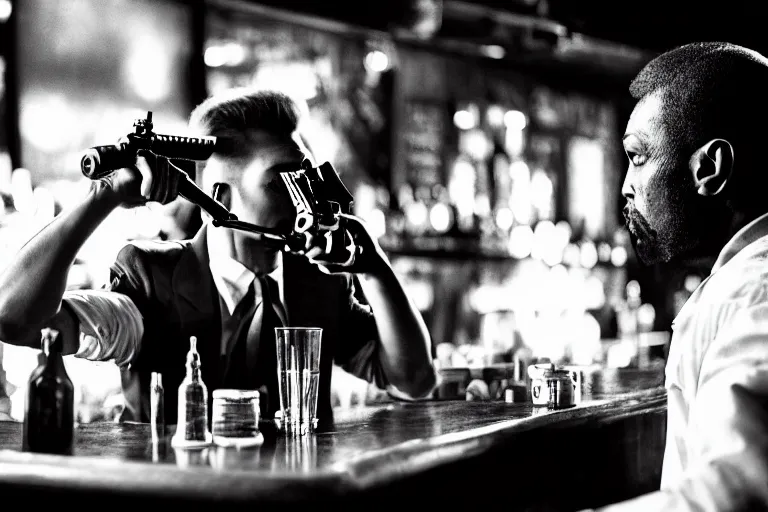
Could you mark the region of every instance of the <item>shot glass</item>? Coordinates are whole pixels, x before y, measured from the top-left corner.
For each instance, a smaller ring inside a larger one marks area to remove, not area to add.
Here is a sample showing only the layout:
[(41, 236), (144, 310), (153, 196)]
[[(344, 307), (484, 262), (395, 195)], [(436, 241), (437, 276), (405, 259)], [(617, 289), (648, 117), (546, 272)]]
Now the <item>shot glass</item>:
[(214, 444), (225, 447), (238, 447), (257, 446), (263, 443), (263, 436), (259, 430), (259, 391), (228, 389), (218, 389), (213, 392), (212, 417), (212, 435)]
[(314, 432), (317, 424), (316, 411), (320, 372), (320, 359), (322, 328), (310, 327), (275, 327), (280, 403), (280, 418), (279, 427), (284, 433), (303, 434)]

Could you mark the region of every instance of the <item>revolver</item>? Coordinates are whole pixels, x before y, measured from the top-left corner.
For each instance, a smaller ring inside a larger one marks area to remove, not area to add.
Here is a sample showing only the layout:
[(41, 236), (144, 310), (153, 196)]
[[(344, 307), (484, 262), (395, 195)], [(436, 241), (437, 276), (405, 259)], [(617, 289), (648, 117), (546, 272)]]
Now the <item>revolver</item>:
[[(211, 216), (213, 225), (260, 234), (265, 242), (281, 248), (296, 251), (304, 251), (310, 238), (323, 243), (325, 253), (323, 258), (327, 261), (345, 265), (351, 264), (359, 251), (344, 225), (344, 218), (339, 215), (351, 213), (353, 197), (343, 183), (331, 164), (327, 162), (315, 168), (306, 158), (298, 168), (287, 169), (279, 174), (292, 202), (296, 214), (293, 228), (288, 232), (241, 221), (225, 207), (221, 199), (228, 191), (228, 184), (216, 183), (211, 196), (202, 191), (186, 173), (180, 169), (179, 195), (197, 205)], [(221, 149), (228, 141), (209, 136), (192, 137), (158, 134), (153, 131), (152, 111), (143, 119), (137, 119), (134, 123), (134, 131), (114, 145), (98, 146), (87, 149), (81, 160), (81, 170), (84, 176), (93, 180), (99, 179), (121, 168), (134, 165), (138, 150), (146, 149), (169, 159), (207, 160), (217, 149)]]

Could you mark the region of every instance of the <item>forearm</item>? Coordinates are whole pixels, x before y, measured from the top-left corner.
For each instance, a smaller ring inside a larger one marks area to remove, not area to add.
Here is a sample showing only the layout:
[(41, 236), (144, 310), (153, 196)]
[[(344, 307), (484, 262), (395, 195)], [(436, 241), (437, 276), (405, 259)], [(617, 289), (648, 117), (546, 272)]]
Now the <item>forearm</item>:
[(104, 189), (100, 182), (95, 181), (85, 200), (72, 210), (61, 214), (25, 244), (13, 260), (0, 275), (0, 339), (9, 343), (30, 344), (29, 336), (36, 336), (36, 331), (58, 313), (66, 284), (68, 271), (83, 244), (98, 226), (118, 204)]
[(387, 263), (374, 273), (365, 274), (361, 276), (360, 282), (375, 317), (381, 343), (380, 360), (384, 371), (390, 383), (399, 390), (413, 397), (421, 397), (432, 391), (436, 381), (435, 372), (432, 360), (430, 336), (421, 314), (409, 298), (391, 267)]

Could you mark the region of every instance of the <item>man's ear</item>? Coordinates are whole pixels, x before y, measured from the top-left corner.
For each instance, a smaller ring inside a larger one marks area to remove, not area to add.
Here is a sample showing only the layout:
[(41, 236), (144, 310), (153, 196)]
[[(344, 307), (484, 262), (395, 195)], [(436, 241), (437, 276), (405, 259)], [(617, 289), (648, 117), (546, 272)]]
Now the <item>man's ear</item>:
[(702, 196), (713, 196), (721, 192), (732, 175), (734, 159), (734, 153), (733, 148), (729, 142), (723, 139), (713, 139), (695, 151), (690, 160), (689, 165), (698, 194)]
[(214, 200), (220, 202), (225, 208), (230, 209), (232, 205), (232, 191), (230, 185), (226, 183), (216, 182), (213, 187), (211, 194)]

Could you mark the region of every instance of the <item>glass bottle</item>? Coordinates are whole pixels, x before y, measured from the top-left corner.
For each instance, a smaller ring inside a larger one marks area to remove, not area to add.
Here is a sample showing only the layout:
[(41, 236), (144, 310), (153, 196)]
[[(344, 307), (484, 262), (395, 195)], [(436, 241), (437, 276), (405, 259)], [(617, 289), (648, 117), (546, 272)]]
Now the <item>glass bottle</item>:
[(200, 356), (196, 348), (197, 338), (193, 335), (190, 339), (190, 349), (187, 354), (186, 365), (186, 375), (178, 389), (178, 410), (176, 431), (172, 439), (172, 447), (184, 447), (206, 445), (212, 443), (212, 437), (208, 427), (208, 390), (201, 377), (201, 365)]
[(42, 332), (42, 351), (38, 357), (39, 365), (31, 374), (28, 383), (23, 430), (22, 451), (68, 455), (73, 454), (74, 436), (74, 388), (64, 365), (60, 343), (57, 338), (59, 332), (45, 328)]

